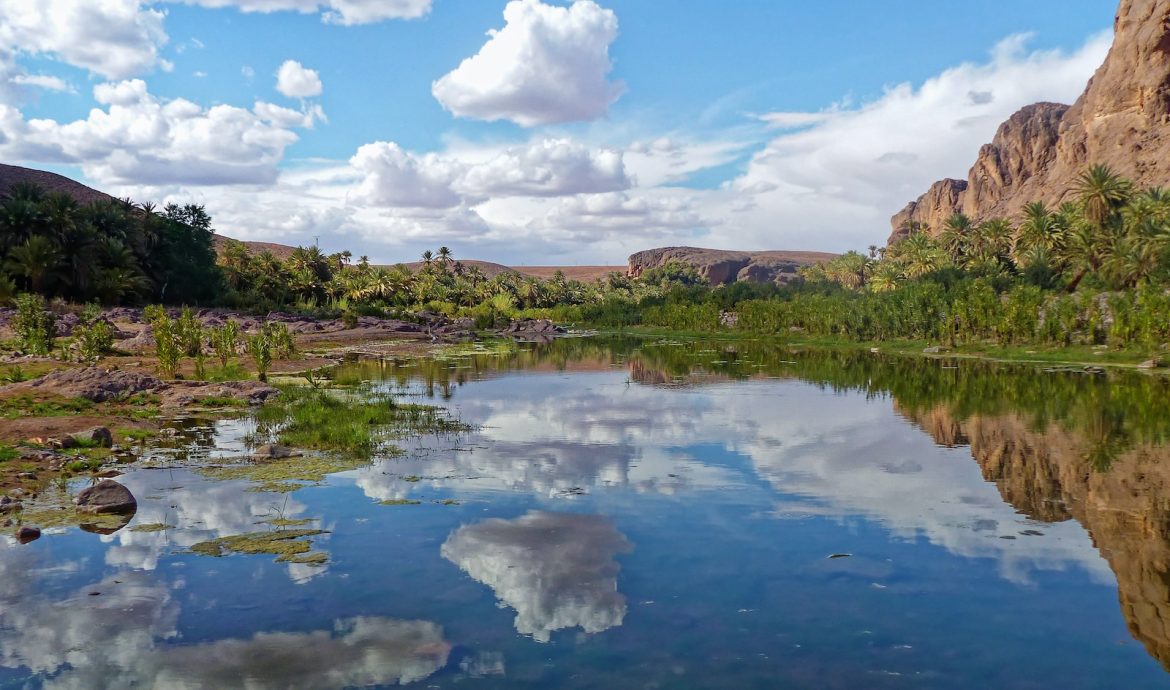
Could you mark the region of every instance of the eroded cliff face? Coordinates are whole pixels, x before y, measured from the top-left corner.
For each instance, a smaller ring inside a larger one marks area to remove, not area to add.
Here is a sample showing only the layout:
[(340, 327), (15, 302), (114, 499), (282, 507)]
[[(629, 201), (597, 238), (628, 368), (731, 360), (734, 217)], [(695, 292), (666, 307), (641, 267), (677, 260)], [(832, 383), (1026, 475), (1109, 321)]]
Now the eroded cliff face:
[[(1041, 102), (1023, 108), (1002, 124), (992, 142), (983, 146), (961, 191), (952, 179), (936, 183), (927, 193), (892, 217), (891, 243), (905, 236), (903, 228), (908, 221), (926, 224), (932, 233), (938, 233), (946, 219), (960, 210), (977, 222), (994, 217), (1016, 218), (1025, 204), (1038, 200), (1054, 206), (1064, 200), (1079, 175), (1090, 165), (1104, 164), (1141, 186), (1170, 186), (1170, 4), (1164, 0), (1122, 0), (1115, 21), (1115, 38), (1109, 54), (1073, 106)], [(945, 193), (939, 186), (944, 184), (952, 193)]]
[(942, 444), (955, 445), (967, 441), (985, 479), (995, 483), (1005, 501), (1030, 518), (1050, 523), (1075, 518), (1087, 531), (1117, 577), (1121, 610), (1134, 637), (1162, 664), (1170, 669), (1170, 447), (1141, 446), (1116, 455), (1107, 471), (1094, 471), (1089, 460), (1094, 446), (1093, 438), (1054, 426), (1038, 432), (1019, 416), (975, 417), (960, 421), (943, 407), (924, 412), (903, 414)]

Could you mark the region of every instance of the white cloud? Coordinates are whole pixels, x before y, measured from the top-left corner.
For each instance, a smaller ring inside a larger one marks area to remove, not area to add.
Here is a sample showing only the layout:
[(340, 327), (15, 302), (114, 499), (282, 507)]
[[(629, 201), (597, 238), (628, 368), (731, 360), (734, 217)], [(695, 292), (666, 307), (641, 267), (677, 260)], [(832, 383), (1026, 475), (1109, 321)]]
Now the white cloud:
[(170, 68), (158, 53), (168, 39), (163, 26), (164, 12), (150, 8), (138, 0), (0, 0), (0, 55), (41, 55), (81, 68), (110, 79), (120, 79), (140, 74), (157, 67)]
[(361, 146), (350, 162), (360, 180), (354, 198), (370, 205), (390, 207), (449, 208), (463, 204), (480, 203), (495, 197), (523, 196), (553, 197), (624, 190), (632, 184), (625, 172), (622, 152), (609, 149), (592, 149), (568, 139), (542, 139), (488, 153), (473, 150), (462, 155), (415, 154), (405, 151), (393, 142), (378, 142)]
[(307, 98), (319, 96), (323, 91), (323, 86), (317, 71), (306, 68), (300, 63), (294, 60), (286, 60), (278, 70), (276, 88), (282, 95), (292, 98)]
[(233, 7), (243, 12), (258, 12), (295, 11), (305, 14), (321, 12), (323, 22), (344, 25), (369, 24), (391, 19), (412, 19), (422, 17), (430, 11), (433, 0), (168, 0), (211, 8)]
[(462, 199), (451, 187), (461, 171), (457, 163), (443, 159), (434, 154), (416, 156), (403, 150), (394, 142), (377, 142), (360, 147), (349, 163), (364, 177), (356, 190), (356, 197), (368, 204), (376, 206), (447, 208), (458, 205)]
[(612, 65), (607, 50), (617, 35), (617, 15), (589, 0), (577, 0), (568, 8), (546, 5), (538, 0), (514, 0), (505, 7), (505, 28), (488, 32), (489, 38), (476, 55), (466, 59), (454, 70), (433, 83), (432, 93), (445, 108), (457, 116), (493, 121), (509, 120), (527, 126), (600, 118), (624, 90), (623, 84), (607, 81)]
[(221, 104), (207, 109), (185, 99), (163, 101), (150, 94), (143, 80), (131, 80), (94, 86), (94, 99), (108, 109), (92, 109), (86, 119), (65, 123), (44, 119), (25, 120), (14, 108), (0, 106), (0, 156), (12, 160), (79, 164), (88, 179), (100, 184), (270, 184), (277, 178), (277, 164), (282, 160), (285, 148), (298, 139), (293, 127), (309, 127), (321, 112), (314, 108), (301, 113), (258, 102), (255, 111)]
[(1038, 101), (1073, 102), (1106, 54), (1111, 37), (1102, 33), (1072, 53), (1026, 50), (1027, 36), (1014, 36), (998, 44), (985, 64), (967, 63), (948, 69), (917, 87), (907, 83), (892, 87), (876, 101), (854, 108), (835, 107), (816, 113), (778, 113), (762, 116), (774, 126), (797, 129), (777, 135), (752, 159), (744, 174), (706, 200), (706, 214), (724, 219), (727, 230), (711, 234), (715, 246), (842, 250), (883, 242), (889, 231), (889, 217), (941, 177), (965, 177), (981, 145), (991, 140), (999, 124), (1019, 108)]
[(63, 79), (49, 75), (39, 75), (17, 74), (8, 80), (14, 84), (22, 86), (28, 86), (55, 92), (73, 92), (74, 90), (70, 84)]
[(631, 543), (602, 516), (531, 511), (513, 520), (492, 519), (459, 528), (450, 535), (441, 548), (441, 554), (477, 580), (491, 587), (502, 602), (516, 610), (515, 627), (520, 634), (532, 635), (537, 642), (550, 642), (552, 631), (580, 626), (586, 633), (597, 633), (622, 624), (627, 607), (625, 597), (617, 591), (618, 566), (614, 555), (632, 550)]

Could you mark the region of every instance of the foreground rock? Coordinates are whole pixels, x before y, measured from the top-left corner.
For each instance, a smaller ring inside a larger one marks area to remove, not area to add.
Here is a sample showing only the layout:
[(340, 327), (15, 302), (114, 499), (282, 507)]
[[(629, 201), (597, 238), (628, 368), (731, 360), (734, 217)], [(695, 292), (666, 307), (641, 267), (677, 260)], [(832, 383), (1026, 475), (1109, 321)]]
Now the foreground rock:
[(262, 460), (283, 459), (296, 457), (300, 457), (303, 455), (300, 451), (284, 446), (276, 444), (266, 444), (257, 448), (253, 454), (253, 459)]
[(82, 490), (76, 497), (75, 502), (78, 512), (90, 514), (131, 514), (137, 511), (137, 500), (127, 488), (115, 481), (108, 479), (104, 479), (94, 485)]
[(76, 441), (78, 445), (105, 448), (109, 448), (113, 446), (113, 435), (109, 428), (103, 426), (99, 426), (82, 432), (71, 434), (69, 437)]
[(40, 538), (41, 534), (41, 530), (38, 528), (30, 526), (22, 526), (15, 532), (15, 537), (20, 544), (25, 544)]
[(534, 335), (539, 336), (552, 336), (566, 333), (566, 329), (555, 324), (551, 321), (546, 319), (522, 319), (513, 322), (506, 328), (501, 333), (505, 335), (518, 336)]
[(1170, 183), (1170, 11), (1170, 4), (1162, 0), (1121, 0), (1116, 18), (1114, 43), (1106, 59), (1073, 106), (1042, 102), (1023, 108), (1002, 125), (991, 143), (983, 147), (966, 180), (942, 180), (892, 218), (891, 243), (905, 236), (907, 222), (928, 224), (932, 233), (939, 233), (946, 218), (961, 211), (977, 222), (994, 217), (1016, 218), (1025, 204), (1038, 200), (1055, 207), (1070, 193), (1078, 176), (1090, 165), (1104, 164), (1140, 186), (1164, 186)]

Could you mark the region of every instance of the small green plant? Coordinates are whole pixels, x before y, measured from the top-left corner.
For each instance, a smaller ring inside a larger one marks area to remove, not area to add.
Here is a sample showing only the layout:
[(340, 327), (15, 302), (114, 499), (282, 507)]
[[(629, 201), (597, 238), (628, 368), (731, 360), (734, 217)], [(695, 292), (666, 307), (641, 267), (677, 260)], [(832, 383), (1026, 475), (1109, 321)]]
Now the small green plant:
[(27, 373), (18, 365), (13, 365), (6, 368), (2, 374), (0, 374), (0, 381), (7, 383), (18, 383), (27, 380), (29, 377)]
[(206, 364), (207, 356), (202, 351), (194, 356), (195, 366), (194, 376), (196, 380), (204, 381), (207, 380), (207, 373)]
[(267, 373), (272, 361), (272, 353), (273, 349), (269, 334), (266, 328), (262, 328), (258, 333), (247, 338), (247, 351), (252, 358), (257, 368), (258, 379), (263, 382), (267, 382)]
[(296, 351), (295, 339), (285, 324), (280, 322), (266, 322), (262, 328), (268, 338), (274, 353), (281, 359), (290, 359), (295, 355)]
[(114, 339), (113, 327), (107, 322), (102, 320), (96, 320), (91, 323), (80, 325), (74, 329), (74, 337), (78, 347), (78, 356), (83, 361), (92, 361), (112, 352)]
[(177, 322), (177, 333), (182, 353), (188, 357), (196, 357), (203, 352), (203, 327), (201, 323), (194, 315), (190, 307), (184, 307)]
[(148, 307), (145, 313), (150, 322), (156, 347), (156, 354), (160, 374), (165, 378), (175, 378), (183, 352), (179, 330), (177, 321), (171, 318), (162, 307)]
[(210, 338), (213, 351), (221, 364), (221, 368), (226, 369), (230, 359), (238, 355), (238, 344), (240, 333), (239, 325), (235, 320), (229, 319), (222, 325), (212, 329)]
[(11, 324), (22, 350), (34, 355), (47, 356), (52, 352), (56, 321), (56, 315), (48, 309), (43, 296), (32, 294), (25, 294), (16, 298), (17, 313)]
[(350, 310), (346, 310), (342, 315), (341, 319), (346, 329), (355, 329), (358, 324), (358, 315), (354, 312)]

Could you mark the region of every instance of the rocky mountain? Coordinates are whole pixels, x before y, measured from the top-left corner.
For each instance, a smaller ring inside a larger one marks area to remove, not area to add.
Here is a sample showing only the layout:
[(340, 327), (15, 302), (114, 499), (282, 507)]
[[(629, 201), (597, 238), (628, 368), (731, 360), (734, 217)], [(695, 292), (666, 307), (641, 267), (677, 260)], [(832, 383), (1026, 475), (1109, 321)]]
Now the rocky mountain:
[(694, 266), (701, 276), (714, 286), (740, 281), (765, 282), (785, 282), (795, 277), (800, 267), (829, 260), (837, 256), (832, 253), (800, 251), (763, 251), (753, 252), (707, 249), (688, 247), (667, 247), (637, 252), (629, 257), (628, 276), (637, 277), (648, 269), (661, 266), (673, 260)]
[(992, 142), (982, 147), (966, 180), (943, 179), (892, 217), (891, 243), (905, 236), (907, 222), (924, 223), (936, 234), (946, 219), (959, 211), (978, 221), (993, 217), (1016, 217), (1025, 204), (1039, 200), (1054, 206), (1066, 198), (1077, 177), (1090, 165), (1104, 164), (1141, 186), (1170, 186), (1170, 4), (1164, 0), (1121, 0), (1115, 20), (1115, 38), (1108, 56), (1073, 106), (1042, 102), (1021, 109), (1000, 126)]

